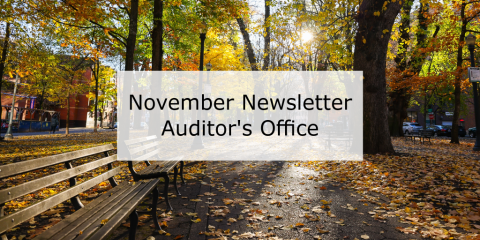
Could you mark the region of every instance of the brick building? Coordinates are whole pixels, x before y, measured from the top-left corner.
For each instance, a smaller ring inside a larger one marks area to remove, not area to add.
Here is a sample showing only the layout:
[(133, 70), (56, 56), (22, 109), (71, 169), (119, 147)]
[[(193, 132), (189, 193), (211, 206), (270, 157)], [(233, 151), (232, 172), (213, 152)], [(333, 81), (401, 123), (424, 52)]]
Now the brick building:
[[(13, 110), (14, 120), (33, 120), (50, 121), (51, 117), (51, 114), (47, 114), (39, 110), (32, 112), (27, 109), (41, 109), (37, 100), (37, 96), (29, 96), (22, 93), (22, 87), (21, 83), (23, 83), (22, 79), (20, 78), (16, 96), (15, 106), (15, 110)], [(89, 99), (86, 97), (87, 93), (83, 93), (71, 98), (70, 101), (70, 112), (69, 127), (86, 127), (87, 117), (89, 110)], [(3, 109), (0, 119), (6, 122), (12, 110), (11, 107), (13, 98), (12, 97), (13, 89), (6, 89), (2, 90), (1, 103)], [(66, 127), (67, 111), (67, 107), (63, 105), (52, 103), (50, 103), (46, 110), (54, 111), (60, 113), (60, 128)], [(92, 77), (92, 73), (90, 68), (86, 68), (84, 74), (83, 72), (84, 81), (89, 81)], [(15, 83), (15, 78), (11, 79), (7, 77), (3, 77), (7, 82)], [(19, 110), (23, 108), (23, 111)]]

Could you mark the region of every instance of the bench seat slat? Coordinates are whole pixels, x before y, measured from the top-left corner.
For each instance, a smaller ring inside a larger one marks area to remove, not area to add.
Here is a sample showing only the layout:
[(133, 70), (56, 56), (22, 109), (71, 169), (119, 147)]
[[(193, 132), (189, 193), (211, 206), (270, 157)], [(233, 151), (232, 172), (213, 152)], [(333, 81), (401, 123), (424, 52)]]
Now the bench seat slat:
[(95, 147), (66, 153), (35, 159), (16, 163), (8, 164), (0, 166), (0, 178), (3, 178), (11, 176), (42, 168), (54, 165), (68, 161), (92, 155), (97, 154), (114, 149), (114, 146), (111, 144)]
[(150, 160), (154, 160), (156, 159), (152, 159), (150, 158), (158, 154), (160, 150), (161, 149), (156, 149), (156, 150), (149, 152), (145, 154), (134, 159), (136, 161), (143, 161)]
[[(144, 198), (156, 187), (159, 182), (158, 178), (151, 181), (145, 184), (146, 186), (132, 199), (128, 203), (124, 204), (122, 208), (103, 226), (99, 228), (97, 232), (88, 239), (103, 239), (107, 237), (115, 229), (120, 225), (123, 220), (129, 216), (129, 214), (133, 212), (136, 208), (136, 207), (141, 201)], [(78, 240), (86, 239), (86, 237), (83, 237)]]
[(156, 172), (168, 172), (172, 170), (179, 162), (180, 161), (174, 161), (171, 160), (167, 161), (152, 161), (152, 165), (149, 166), (144, 169), (139, 173), (140, 175), (149, 174)]
[(80, 184), (73, 186), (66, 190), (41, 201), (26, 208), (6, 216), (0, 218), (0, 234), (27, 220), (69, 199), (88, 189), (93, 187), (99, 183), (105, 181), (109, 178), (119, 174), (122, 170), (119, 166), (98, 176), (92, 179), (86, 181)]
[(102, 204), (108, 204), (112, 202), (118, 195), (128, 190), (132, 186), (125, 181), (119, 185), (111, 189), (85, 206), (85, 207), (80, 209), (72, 214), (70, 216), (59, 222), (41, 234), (34, 238), (34, 240), (45, 240), (55, 238), (57, 233), (65, 232), (66, 229), (71, 229), (72, 224), (76, 222), (77, 220), (81, 218), (90, 211), (95, 212), (102, 208)]
[(75, 222), (69, 226), (68, 232), (59, 232), (54, 240), (59, 240), (63, 239), (67, 240), (76, 238), (80, 231), (83, 232), (81, 236), (78, 236), (78, 238), (87, 237), (92, 233), (94, 228), (99, 227), (95, 225), (102, 223), (100, 222), (105, 219), (109, 219), (122, 206), (135, 196), (137, 192), (145, 187), (145, 184), (138, 183), (134, 185), (130, 184), (127, 191), (123, 192), (114, 197), (116, 198), (108, 204), (101, 204), (101, 208), (96, 211), (90, 211), (85, 214), (79, 219)]
[(0, 190), (0, 203), (4, 203), (11, 200), (24, 195), (27, 193), (30, 193), (45, 187), (49, 186), (58, 182), (63, 181), (89, 171), (97, 168), (112, 162), (116, 160), (116, 154), (108, 157), (84, 164), (71, 169), (69, 169), (53, 174), (40, 178), (6, 189)]

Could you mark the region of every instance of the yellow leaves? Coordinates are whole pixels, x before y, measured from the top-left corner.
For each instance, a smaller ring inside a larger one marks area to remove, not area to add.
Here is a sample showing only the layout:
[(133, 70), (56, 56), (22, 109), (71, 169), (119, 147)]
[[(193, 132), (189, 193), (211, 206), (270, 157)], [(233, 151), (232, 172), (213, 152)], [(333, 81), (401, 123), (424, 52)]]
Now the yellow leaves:
[(327, 233), (329, 232), (328, 230), (324, 230), (324, 228), (323, 230), (324, 226), (320, 224), (317, 224), (316, 226), (316, 230), (321, 234)]
[(365, 40), (364, 36), (362, 36), (362, 41), (365, 45), (366, 43), (366, 38)]
[(187, 212), (186, 215), (194, 217), (197, 217), (197, 213), (189, 212)]
[(171, 236), (171, 234), (166, 232), (167, 231), (161, 230), (159, 230), (158, 233), (162, 235), (169, 236)]
[(13, 200), (9, 202), (7, 206), (10, 208), (22, 208), (26, 206), (27, 204), (27, 202), (25, 201), (20, 202), (16, 201), (13, 201)]
[(380, 16), (380, 12), (379, 11), (375, 11), (377, 12), (374, 12), (374, 16)]
[(309, 232), (310, 230), (310, 228), (300, 228), (302, 229), (299, 229), (305, 233)]
[(321, 203), (325, 205), (331, 204), (332, 201), (320, 200)]
[(49, 188), (50, 189), (46, 189), (42, 191), (43, 194), (47, 196), (49, 196), (53, 195), (57, 193), (56, 191)]
[(304, 210), (308, 210), (311, 208), (307, 207), (309, 206), (305, 204), (300, 207)]
[(104, 225), (110, 220), (108, 219), (103, 219), (100, 224), (103, 226)]
[(198, 223), (202, 221), (200, 220), (202, 219), (198, 218), (194, 220), (192, 219), (191, 221), (194, 223)]

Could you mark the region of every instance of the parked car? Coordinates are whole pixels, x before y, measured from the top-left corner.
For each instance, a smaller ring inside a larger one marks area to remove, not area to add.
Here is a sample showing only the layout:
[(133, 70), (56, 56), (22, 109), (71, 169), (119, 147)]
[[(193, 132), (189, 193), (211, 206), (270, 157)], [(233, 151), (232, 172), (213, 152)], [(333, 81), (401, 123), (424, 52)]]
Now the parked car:
[(405, 134), (419, 133), (417, 132), (420, 130), (424, 128), (420, 125), (421, 124), (411, 122), (404, 122), (403, 125), (403, 130)]
[(473, 128), (469, 128), (468, 131), (468, 135), (473, 138), (476, 137), (476, 127), (471, 127)]
[[(458, 135), (461, 137), (465, 137), (466, 135), (466, 131), (464, 127), (462, 126), (458, 126), (459, 130)], [(451, 137), (452, 126), (443, 126), (447, 128), (446, 136), (449, 137)]]
[(440, 129), (436, 126), (430, 126), (432, 127), (427, 127), (427, 131), (432, 132), (433, 132), (433, 136), (437, 136), (437, 131)]
[(447, 136), (447, 134), (451, 128), (448, 126), (436, 125), (434, 126), (435, 130), (436, 136)]

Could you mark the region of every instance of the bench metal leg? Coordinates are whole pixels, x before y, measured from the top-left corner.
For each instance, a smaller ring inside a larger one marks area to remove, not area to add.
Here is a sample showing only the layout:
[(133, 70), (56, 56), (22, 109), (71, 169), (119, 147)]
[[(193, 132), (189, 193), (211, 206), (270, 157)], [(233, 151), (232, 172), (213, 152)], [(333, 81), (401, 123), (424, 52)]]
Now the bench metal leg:
[[(70, 197), (70, 202), (71, 202), (75, 210), (78, 210), (84, 207), (84, 206), (78, 196), (78, 195), (71, 198)], [(76, 177), (73, 177), (69, 179), (69, 183), (70, 187), (72, 187), (76, 185), (77, 181), (76, 182)], [(65, 166), (67, 169), (71, 169), (73, 168), (72, 161), (67, 161), (69, 162), (65, 162)]]
[(168, 192), (169, 182), (170, 182), (168, 174), (167, 173), (164, 177), (165, 182), (164, 185), (164, 196), (167, 207), (168, 210), (169, 208), (169, 211), (172, 211), (173, 209), (170, 204), (169, 201), (168, 196)]
[[(3, 217), (4, 215), (4, 211), (5, 203), (1, 203), (0, 206), (0, 217)], [(8, 239), (6, 235), (7, 234), (1, 234), (0, 237), (1, 240), (8, 240)]]
[(129, 240), (135, 240), (136, 230), (138, 225), (138, 221), (139, 219), (138, 214), (136, 210), (135, 210), (130, 214), (129, 218), (130, 222), (129, 235)]
[(180, 164), (180, 168), (181, 166), (180, 171), (180, 175), (183, 186), (184, 185), (186, 184), (184, 179), (183, 172), (184, 165), (184, 161), (181, 161)]
[(181, 196), (181, 194), (178, 189), (177, 182), (178, 172), (178, 168), (176, 165), (174, 168), (174, 182), (173, 180), (174, 187), (177, 193), (177, 195)]
[[(114, 187), (118, 186), (118, 184), (115, 179), (113, 175), (112, 177), (111, 177), (108, 179), (110, 183), (111, 186)], [(114, 168), (112, 163), (110, 163), (106, 166), (108, 166), (108, 170), (112, 170)], [(105, 153), (104, 151), (104, 156), (107, 157), (109, 157), (108, 151), (106, 151)]]
[(155, 226), (157, 230), (161, 230), (161, 228), (158, 221), (157, 210), (156, 211), (157, 207), (159, 195), (159, 192), (157, 186), (156, 186), (153, 191), (153, 197), (152, 204), (151, 209), (152, 207), (151, 213), (150, 213), (153, 219), (153, 223)]

